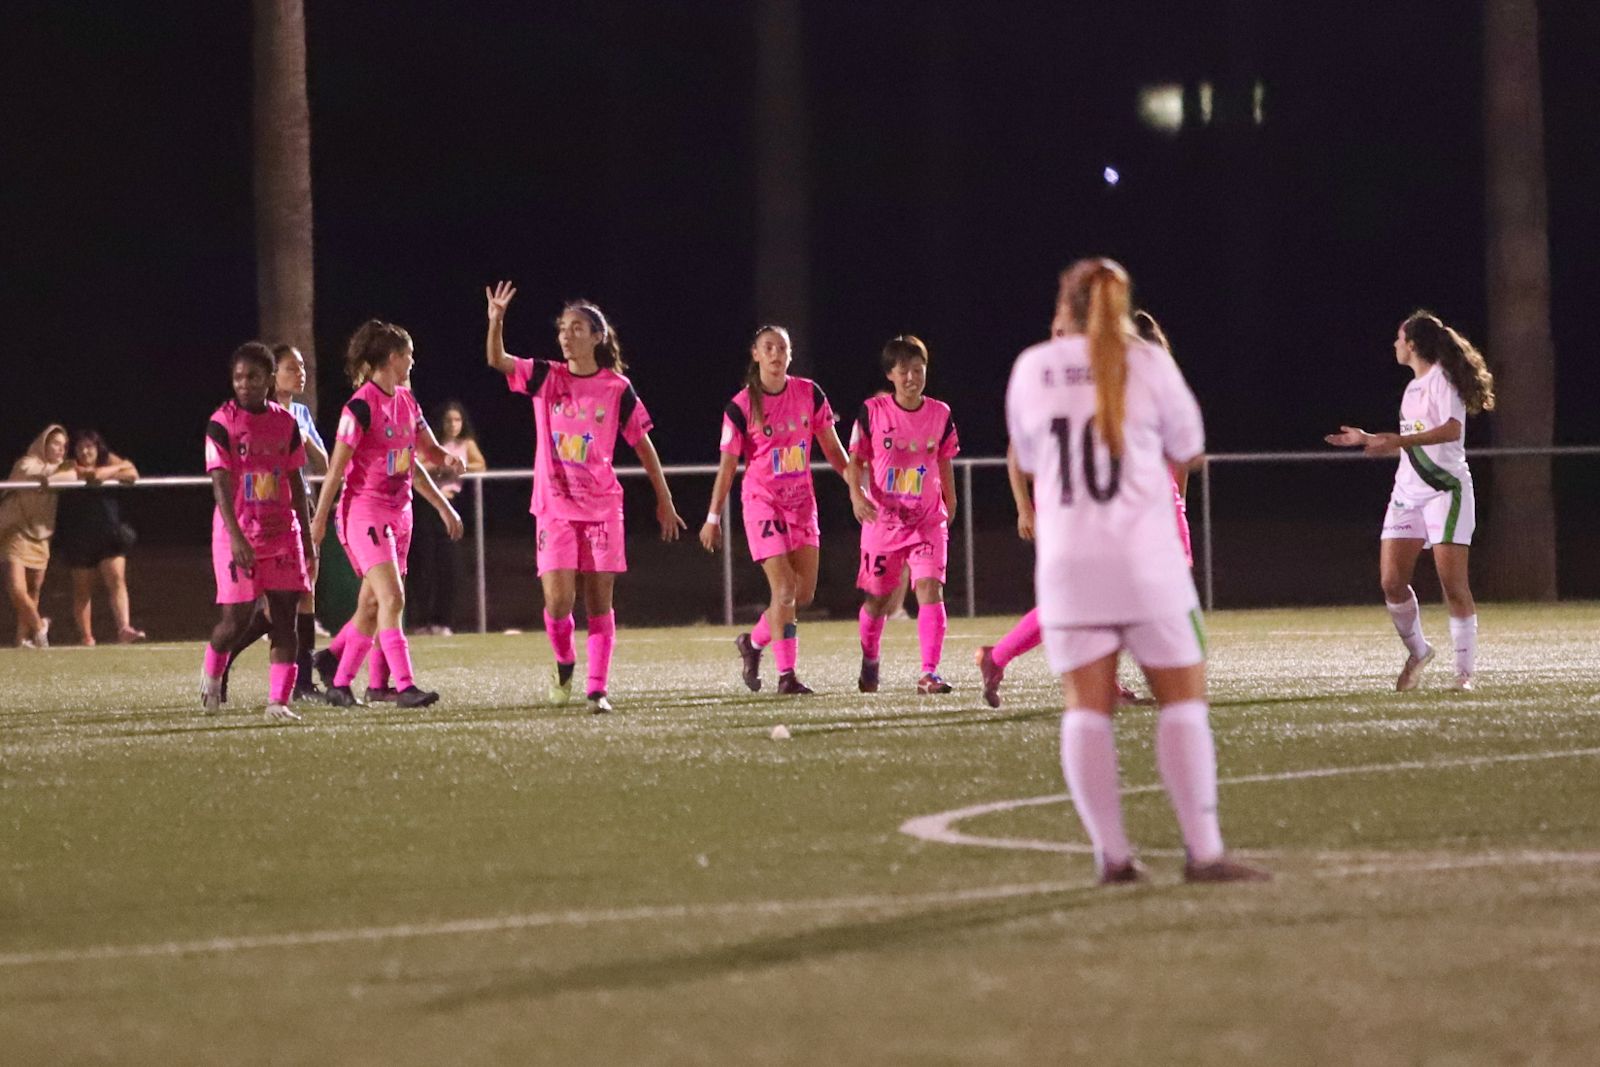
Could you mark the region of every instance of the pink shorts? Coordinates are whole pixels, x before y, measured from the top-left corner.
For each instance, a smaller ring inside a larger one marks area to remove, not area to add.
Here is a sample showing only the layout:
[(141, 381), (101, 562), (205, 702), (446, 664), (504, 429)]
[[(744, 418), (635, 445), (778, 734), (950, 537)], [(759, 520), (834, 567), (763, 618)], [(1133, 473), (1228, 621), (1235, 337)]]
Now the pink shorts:
[(623, 521), (619, 518), (602, 521), (583, 521), (535, 517), (537, 573), (541, 575), (551, 571), (572, 570), (582, 573), (621, 573), (627, 570)]
[(887, 596), (895, 591), (903, 570), (909, 565), (912, 582), (930, 577), (943, 585), (946, 578), (948, 551), (948, 531), (943, 529), (923, 540), (890, 550), (881, 550), (873, 544), (869, 528), (863, 527), (860, 563), (857, 579), (857, 587), (871, 596)]
[(280, 591), (304, 594), (310, 591), (303, 547), (297, 538), (291, 552), (286, 545), (277, 546), (280, 550), (274, 556), (258, 557), (253, 568), (242, 570), (232, 561), (231, 541), (214, 539), (212, 547), (213, 566), (217, 589), (216, 604), (252, 603), (263, 593)]
[(336, 512), (336, 532), (356, 575), (363, 578), (373, 567), (385, 563), (393, 563), (402, 577), (407, 573), (407, 561), (412, 535), (412, 512), (409, 508), (399, 512), (386, 508), (376, 508), (358, 501)]
[(744, 502), (741, 509), (743, 522), (752, 559), (756, 562), (784, 554), (803, 546), (820, 547), (820, 532), (815, 507), (802, 514), (784, 511), (763, 501)]

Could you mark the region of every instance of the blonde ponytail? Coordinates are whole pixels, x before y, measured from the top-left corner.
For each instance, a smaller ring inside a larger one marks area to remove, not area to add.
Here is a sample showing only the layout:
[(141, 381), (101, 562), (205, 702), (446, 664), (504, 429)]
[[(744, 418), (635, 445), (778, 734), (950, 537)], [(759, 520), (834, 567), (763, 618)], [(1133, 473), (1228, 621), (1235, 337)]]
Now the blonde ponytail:
[(1107, 263), (1098, 267), (1088, 278), (1088, 303), (1085, 330), (1088, 344), (1089, 364), (1096, 388), (1095, 428), (1113, 458), (1120, 458), (1124, 448), (1123, 424), (1125, 415), (1127, 371), (1127, 350), (1129, 331), (1130, 288), (1127, 274), (1113, 264)]

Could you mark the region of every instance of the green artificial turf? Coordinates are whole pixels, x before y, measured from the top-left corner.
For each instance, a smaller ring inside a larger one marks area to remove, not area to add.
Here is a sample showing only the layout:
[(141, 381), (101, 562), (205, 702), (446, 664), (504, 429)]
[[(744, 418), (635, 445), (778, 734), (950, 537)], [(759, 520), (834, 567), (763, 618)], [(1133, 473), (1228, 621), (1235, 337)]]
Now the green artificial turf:
[[(304, 725), (265, 724), (265, 647), (241, 660), (223, 717), (198, 714), (198, 645), (0, 652), (6, 702), (0, 716), (0, 1056), (5, 1063), (1059, 1064), (1072, 1062), (1595, 1063), (1600, 1041), (1600, 605), (1484, 606), (1478, 690), (1452, 693), (1447, 647), (1414, 694), (1391, 691), (1403, 653), (1381, 608), (1217, 614), (1209, 622), (1223, 826), (1230, 843), (1278, 872), (1268, 886), (1182, 886), (1175, 828), (1152, 765), (1153, 709), (1127, 709), (1118, 724), (1129, 832), (1146, 849), (1151, 885), (1097, 890), (1063, 787), (1056, 754), (1060, 698), (1038, 652), (1012, 665), (1000, 710), (981, 704), (971, 650), (1000, 636), (1011, 619), (953, 620), (945, 664), (954, 695), (917, 697), (915, 624), (890, 624), (880, 694), (857, 694), (854, 624), (803, 625), (800, 673), (820, 694), (790, 699), (742, 689), (728, 629), (621, 630), (613, 671), (614, 716), (542, 704), (549, 651), (542, 635), (416, 639), (418, 677), (445, 697), (424, 710), (303, 708)], [(908, 819), (1026, 797), (1042, 802), (945, 822), (949, 831), (1030, 848), (946, 844), (901, 832)], [(1447, 645), (1440, 610), (1425, 623)]]

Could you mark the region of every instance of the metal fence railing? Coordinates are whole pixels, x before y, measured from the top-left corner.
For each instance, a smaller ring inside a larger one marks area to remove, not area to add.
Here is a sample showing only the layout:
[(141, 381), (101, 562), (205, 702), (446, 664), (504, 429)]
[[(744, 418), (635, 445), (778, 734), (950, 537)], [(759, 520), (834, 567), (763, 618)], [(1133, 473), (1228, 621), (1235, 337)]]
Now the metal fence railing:
[[(1215, 453), (1191, 481), (1190, 514), (1196, 541), (1196, 576), (1207, 611), (1216, 604), (1217, 547), (1216, 476), (1227, 468), (1259, 469), (1275, 466), (1297, 467), (1356, 462), (1368, 459), (1358, 451), (1326, 450), (1305, 452)], [(958, 590), (965, 616), (978, 614), (979, 535), (975, 525), (979, 508), (973, 471), (1003, 469), (1006, 461), (1000, 457), (959, 457), (952, 462), (957, 471), (959, 558), (959, 579), (949, 583), (952, 594)], [(506, 469), (463, 475), (471, 487), (470, 540), (473, 546), (472, 575), (475, 588), (476, 629), (483, 633), (489, 628), (489, 583), (486, 565), (485, 486), (497, 483), (531, 483), (532, 469)], [(1502, 457), (1600, 457), (1600, 445), (1535, 448), (1469, 448), (1468, 458), (1490, 460)], [(734, 538), (730, 535), (719, 555), (721, 621), (732, 624), (735, 614)], [(204, 476), (147, 476), (122, 490), (209, 489), (211, 480)], [(1012, 520), (1009, 493), (990, 485), (984, 517), (988, 526), (1008, 526)], [(669, 479), (710, 478), (718, 470), (714, 464), (668, 466), (663, 470)], [(698, 509), (681, 504), (679, 509), (690, 525), (686, 537), (696, 537)], [(738, 528), (733, 522), (734, 492), (724, 506), (724, 528), (731, 532)], [(37, 488), (38, 482), (0, 482), (0, 490)], [(643, 478), (642, 467), (618, 467), (621, 478)], [(69, 492), (82, 487), (80, 482), (53, 485), (56, 490)], [(1382, 509), (1362, 496), (1364, 510)], [(1007, 573), (1021, 569), (1021, 561), (1013, 559)], [(825, 473), (829, 467), (818, 462), (812, 470)]]

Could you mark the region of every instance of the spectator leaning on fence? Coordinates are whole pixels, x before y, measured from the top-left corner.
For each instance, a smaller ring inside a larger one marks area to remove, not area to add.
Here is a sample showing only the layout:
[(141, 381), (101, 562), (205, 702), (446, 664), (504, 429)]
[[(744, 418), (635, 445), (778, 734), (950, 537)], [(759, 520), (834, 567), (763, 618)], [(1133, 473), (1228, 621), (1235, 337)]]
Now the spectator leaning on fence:
[(107, 488), (108, 483), (132, 484), (139, 476), (133, 462), (109, 450), (102, 436), (91, 428), (74, 432), (69, 452), (77, 474), (87, 485), (82, 489), (66, 494), (59, 504), (55, 540), (56, 555), (69, 566), (72, 578), (72, 612), (82, 645), (95, 645), (92, 623), (92, 596), (97, 575), (107, 591), (119, 643), (130, 643), (144, 639), (145, 633), (132, 626), (126, 576), (126, 556), (136, 542), (136, 532), (122, 517), (117, 490)]
[(20, 647), (41, 648), (48, 646), (49, 621), (39, 614), (39, 597), (50, 556), (50, 544), (56, 521), (58, 494), (49, 488), (52, 483), (76, 481), (79, 474), (67, 460), (68, 433), (62, 425), (50, 424), (33, 440), (26, 453), (13, 464), (8, 481), (40, 481), (41, 488), (9, 490), (0, 501), (0, 558), (5, 564), (7, 589), (16, 614), (16, 641)]
[[(449, 636), (452, 632), (457, 577), (461, 561), (461, 541), (448, 538), (444, 527), (435, 514), (424, 509), (416, 513), (411, 559), (407, 579), (408, 611), (417, 633)], [(481, 472), (487, 467), (465, 407), (451, 399), (437, 410), (435, 422), (441, 448), (460, 463), (466, 472)], [(461, 478), (453, 466), (429, 464), (429, 470), (442, 494), (453, 502), (460, 500)], [(468, 507), (463, 499), (457, 506), (465, 523), (468, 518)]]

